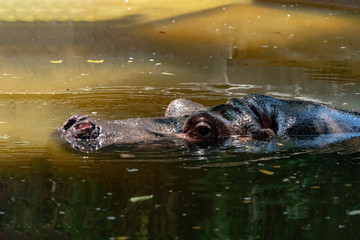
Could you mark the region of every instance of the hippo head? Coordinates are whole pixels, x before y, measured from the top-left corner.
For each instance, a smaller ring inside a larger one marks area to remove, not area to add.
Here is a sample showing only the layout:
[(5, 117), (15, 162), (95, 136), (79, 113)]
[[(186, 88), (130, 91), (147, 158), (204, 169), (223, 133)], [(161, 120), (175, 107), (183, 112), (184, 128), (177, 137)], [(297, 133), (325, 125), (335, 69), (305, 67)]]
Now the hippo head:
[(256, 117), (249, 108), (238, 102), (238, 99), (231, 99), (225, 104), (218, 105), (212, 108), (207, 107), (184, 99), (178, 99), (171, 102), (166, 111), (164, 118), (136, 118), (121, 120), (107, 120), (95, 119), (80, 115), (75, 115), (69, 118), (59, 130), (62, 139), (69, 143), (74, 149), (86, 152), (92, 152), (100, 148), (112, 145), (119, 145), (140, 143), (167, 142), (171, 140), (181, 141), (193, 148), (209, 148), (223, 144), (227, 140), (235, 137), (236, 139), (265, 138), (274, 134), (258, 128), (258, 121)]

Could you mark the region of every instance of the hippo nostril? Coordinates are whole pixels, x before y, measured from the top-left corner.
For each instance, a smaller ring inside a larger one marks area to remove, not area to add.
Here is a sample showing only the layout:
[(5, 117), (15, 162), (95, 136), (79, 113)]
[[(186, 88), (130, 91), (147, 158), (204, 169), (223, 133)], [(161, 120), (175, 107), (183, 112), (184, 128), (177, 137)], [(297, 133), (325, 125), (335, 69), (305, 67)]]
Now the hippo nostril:
[(93, 124), (92, 124), (89, 122), (83, 122), (85, 123), (81, 123), (73, 127), (77, 130), (80, 130), (89, 128), (93, 128)]
[(88, 118), (87, 116), (78, 115), (74, 115), (71, 117), (63, 124), (62, 129), (66, 131), (70, 128), (77, 122), (84, 120)]
[(69, 129), (72, 125), (76, 123), (77, 119), (73, 118), (72, 118), (68, 119), (68, 120), (63, 126), (63, 128), (65, 131)]
[(94, 139), (98, 137), (100, 132), (100, 127), (97, 125), (91, 122), (85, 121), (87, 122), (82, 122), (78, 123), (73, 127), (74, 131), (72, 131), (73, 137), (77, 138), (78, 139)]

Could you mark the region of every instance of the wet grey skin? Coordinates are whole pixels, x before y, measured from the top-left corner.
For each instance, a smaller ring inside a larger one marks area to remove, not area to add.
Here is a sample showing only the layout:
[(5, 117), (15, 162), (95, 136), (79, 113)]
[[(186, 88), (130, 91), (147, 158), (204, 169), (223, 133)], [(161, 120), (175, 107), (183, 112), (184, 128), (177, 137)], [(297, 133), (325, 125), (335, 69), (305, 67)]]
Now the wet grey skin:
[(84, 152), (92, 152), (109, 145), (140, 144), (166, 142), (173, 140), (180, 141), (192, 148), (210, 148), (219, 146), (230, 139), (240, 141), (250, 141), (255, 140), (268, 141), (273, 138), (287, 136), (314, 136), (322, 134), (353, 133), (360, 133), (360, 113), (356, 111), (337, 109), (327, 105), (307, 101), (283, 100), (256, 94), (246, 95), (243, 99), (233, 98), (224, 103), (210, 108), (185, 99), (178, 99), (171, 102), (162, 118), (137, 118), (121, 120), (102, 120), (80, 115), (75, 115), (69, 118), (57, 132), (72, 148)]

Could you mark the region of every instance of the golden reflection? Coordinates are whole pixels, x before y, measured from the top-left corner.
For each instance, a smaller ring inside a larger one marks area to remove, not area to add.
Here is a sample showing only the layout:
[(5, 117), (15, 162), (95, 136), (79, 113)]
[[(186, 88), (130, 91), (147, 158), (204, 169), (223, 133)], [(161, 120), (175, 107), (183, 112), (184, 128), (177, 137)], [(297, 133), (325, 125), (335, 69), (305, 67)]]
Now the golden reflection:
[(184, 0), (176, 3), (175, 5), (166, 0), (158, 0), (150, 2), (146, 0), (82, 0), (78, 1), (66, 0), (59, 1), (55, 0), (13, 0), (9, 1), (0, 1), (0, 21), (63, 21), (100, 21), (114, 19), (121, 17), (128, 17), (138, 20), (152, 21), (177, 15), (180, 15), (192, 12), (234, 3), (249, 4), (252, 0), (221, 0), (213, 1), (209, 0), (203, 1), (198, 1)]
[[(0, 62), (0, 93), (39, 92), (45, 93), (71, 90), (89, 87), (142, 84), (147, 85), (155, 79), (155, 84), (159, 86), (181, 82), (194, 81), (206, 81), (213, 79), (221, 80), (222, 71), (230, 59), (262, 59), (276, 63), (280, 60), (289, 65), (324, 68), (332, 61), (346, 61), (347, 66), (352, 73), (359, 76), (358, 64), (360, 51), (360, 43), (356, 35), (360, 30), (360, 20), (358, 16), (334, 10), (319, 9), (276, 4), (238, 4), (202, 10), (198, 9), (167, 18), (164, 12), (162, 20), (145, 22), (140, 24), (125, 27), (118, 20), (91, 22), (77, 21), (53, 22), (0, 22)], [(198, 68), (214, 70), (211, 74), (219, 73), (211, 77), (199, 74)]]

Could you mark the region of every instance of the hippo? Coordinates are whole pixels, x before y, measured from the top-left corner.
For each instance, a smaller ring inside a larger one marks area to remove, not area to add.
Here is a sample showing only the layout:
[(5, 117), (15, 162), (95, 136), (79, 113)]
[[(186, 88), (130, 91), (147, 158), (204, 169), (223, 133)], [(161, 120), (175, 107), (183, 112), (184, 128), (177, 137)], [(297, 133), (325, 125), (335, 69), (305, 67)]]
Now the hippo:
[(337, 109), (328, 105), (309, 101), (297, 100), (285, 100), (257, 94), (251, 94), (241, 98), (231, 98), (224, 104), (209, 107), (184, 99), (177, 99), (171, 102), (165, 111), (165, 117), (155, 118), (136, 118), (120, 120), (103, 120), (81, 115), (71, 116), (57, 131), (61, 139), (68, 143), (72, 148), (84, 152), (93, 152), (104, 147), (138, 143), (142, 144), (173, 140), (179, 141), (192, 148), (201, 149), (212, 148), (233, 140), (240, 141), (270, 141), (274, 138), (304, 136), (317, 136), (327, 134), (352, 133), (360, 133), (360, 112), (351, 110)]

